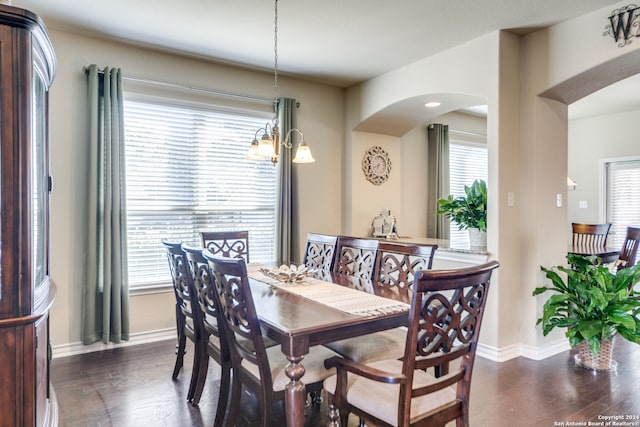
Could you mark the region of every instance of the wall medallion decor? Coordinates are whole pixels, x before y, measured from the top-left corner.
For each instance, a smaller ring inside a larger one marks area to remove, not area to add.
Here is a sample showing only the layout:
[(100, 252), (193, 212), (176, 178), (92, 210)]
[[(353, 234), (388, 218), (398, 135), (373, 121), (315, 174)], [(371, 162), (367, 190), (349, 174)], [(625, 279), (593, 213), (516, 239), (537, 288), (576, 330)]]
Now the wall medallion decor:
[(366, 179), (375, 185), (380, 185), (388, 180), (391, 169), (391, 160), (389, 154), (384, 149), (379, 146), (373, 146), (366, 151), (362, 161), (362, 168), (365, 175)]

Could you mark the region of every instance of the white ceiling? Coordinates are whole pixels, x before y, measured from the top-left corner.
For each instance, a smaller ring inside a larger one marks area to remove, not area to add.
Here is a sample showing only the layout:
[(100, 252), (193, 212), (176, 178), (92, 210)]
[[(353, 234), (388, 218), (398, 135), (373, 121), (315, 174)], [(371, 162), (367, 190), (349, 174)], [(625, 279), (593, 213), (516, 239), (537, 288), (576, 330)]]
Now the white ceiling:
[[(345, 87), (413, 62), (499, 29), (525, 33), (575, 17), (614, 4), (616, 0), (354, 0), (278, 0), (278, 67), (282, 73), (314, 81)], [(66, 30), (110, 38), (212, 60), (265, 70), (274, 69), (274, 0), (113, 0), (106, 2), (87, 0), (13, 0), (13, 5), (31, 10), (41, 16), (49, 28)], [(591, 107), (582, 105), (570, 110), (585, 111)], [(629, 94), (629, 90), (623, 89), (618, 96)]]

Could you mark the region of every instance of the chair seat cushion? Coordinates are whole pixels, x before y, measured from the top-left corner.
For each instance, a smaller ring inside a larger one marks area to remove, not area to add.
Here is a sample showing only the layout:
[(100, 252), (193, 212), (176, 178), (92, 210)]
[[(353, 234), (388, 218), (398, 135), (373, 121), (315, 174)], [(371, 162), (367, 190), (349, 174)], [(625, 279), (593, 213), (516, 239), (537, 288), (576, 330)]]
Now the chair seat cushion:
[[(400, 386), (396, 384), (387, 384), (367, 379), (348, 372), (347, 400), (350, 404), (392, 425), (397, 425), (399, 390)], [(433, 393), (412, 399), (411, 408), (411, 422), (416, 421), (422, 415), (440, 406), (456, 399), (456, 392), (454, 387), (448, 387)], [(402, 370), (402, 361), (396, 360), (383, 360), (365, 364), (369, 366), (387, 372), (399, 374)], [(431, 384), (437, 381), (434, 376), (424, 371), (416, 370), (414, 374), (414, 380), (413, 389)], [(330, 394), (335, 394), (336, 375), (333, 375), (324, 380), (323, 388)]]
[(339, 354), (345, 358), (360, 363), (366, 363), (380, 360), (393, 359), (401, 359), (404, 355), (407, 329), (403, 327), (397, 328), (337, 341), (325, 344), (325, 346)]
[[(324, 360), (337, 355), (335, 352), (321, 346), (315, 346), (310, 348), (309, 353), (305, 355), (301, 363), (305, 367), (305, 372), (301, 380), (304, 384), (310, 384), (322, 382), (326, 378), (336, 373), (334, 369), (329, 370), (324, 367)], [(286, 386), (290, 381), (285, 372), (285, 369), (289, 363), (279, 346), (275, 346), (266, 349), (272, 374), (273, 387), (275, 392), (284, 390)], [(258, 379), (259, 373), (258, 366), (243, 359), (242, 363), (243, 368)]]

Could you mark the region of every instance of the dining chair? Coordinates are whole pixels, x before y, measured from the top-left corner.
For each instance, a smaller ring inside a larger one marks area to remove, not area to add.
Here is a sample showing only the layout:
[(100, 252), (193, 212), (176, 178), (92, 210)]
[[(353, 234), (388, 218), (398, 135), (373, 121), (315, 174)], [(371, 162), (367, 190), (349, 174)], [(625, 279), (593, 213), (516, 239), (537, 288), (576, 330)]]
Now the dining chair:
[(303, 262), (303, 263), (307, 268), (316, 270), (331, 271), (333, 266), (334, 258), (337, 241), (337, 236), (313, 233), (307, 233), (305, 252)]
[(230, 388), (231, 360), (226, 340), (221, 335), (222, 331), (218, 324), (218, 307), (213, 294), (214, 292), (208, 261), (203, 255), (204, 248), (192, 247), (183, 244), (182, 248), (186, 255), (191, 276), (197, 298), (197, 305), (192, 308), (199, 311), (202, 322), (202, 332), (200, 336), (200, 343), (196, 347), (196, 351), (200, 352), (195, 359), (199, 361), (199, 366), (197, 370), (197, 378), (194, 390), (193, 405), (197, 405), (202, 394), (208, 373), (209, 363), (209, 358), (213, 359), (221, 368), (220, 383), (214, 426), (222, 426), (227, 406)]
[[(289, 363), (279, 346), (266, 348), (248, 279), (245, 260), (241, 258), (223, 258), (206, 251), (202, 254), (208, 260), (215, 290), (214, 297), (220, 309), (218, 319), (224, 329), (223, 335), (228, 343), (231, 357), (232, 373), (231, 405), (226, 425), (235, 425), (240, 403), (242, 385), (252, 391), (261, 402), (261, 426), (271, 426), (274, 402), (285, 399), (285, 386), (290, 382), (286, 373)], [(337, 354), (321, 346), (314, 346), (303, 359), (304, 373), (304, 380), (307, 386), (307, 391), (321, 391), (321, 382), (334, 372), (324, 368), (323, 361)]]
[(607, 240), (611, 225), (610, 223), (600, 224), (592, 224), (572, 223), (572, 247), (606, 247)]
[(339, 236), (337, 239), (335, 259), (333, 269), (336, 272), (366, 279), (371, 279), (374, 273), (377, 250), (379, 245), (379, 240), (344, 236)]
[(202, 321), (199, 310), (193, 310), (197, 305), (197, 297), (191, 277), (185, 252), (183, 251), (181, 242), (163, 240), (162, 242), (166, 249), (173, 284), (173, 288), (176, 302), (175, 307), (176, 325), (178, 340), (175, 365), (173, 370), (172, 379), (176, 379), (183, 365), (187, 339), (193, 341), (195, 350), (189, 389), (187, 395), (187, 400), (193, 403), (195, 390), (201, 364), (199, 358), (202, 352), (199, 348), (201, 341), (202, 328), (201, 327)]
[[(411, 288), (418, 271), (431, 269), (437, 245), (404, 244), (400, 243), (381, 241), (378, 248), (374, 275), (375, 279), (372, 284), (376, 295), (408, 303), (411, 301)], [(407, 333), (407, 329), (401, 327), (337, 341), (324, 345), (344, 357), (350, 360), (363, 363), (385, 359), (397, 359), (403, 356)]]
[[(424, 270), (417, 272), (414, 283), (404, 356), (400, 359), (384, 360), (363, 364), (340, 357), (334, 357), (325, 361), (326, 368), (337, 368), (336, 374), (324, 380), (324, 388), (329, 397), (330, 426), (347, 425), (348, 414), (353, 413), (368, 422), (382, 426), (442, 426), (455, 419), (457, 426), (469, 426), (469, 402), (472, 374), (482, 319), (488, 294), (492, 272), (500, 265), (496, 260), (482, 265), (452, 270)], [(445, 364), (455, 365), (453, 371), (441, 377), (430, 369)]]
[(619, 256), (618, 265), (618, 269), (630, 267), (636, 264), (636, 259), (638, 250), (638, 246), (640, 241), (640, 228), (632, 227), (628, 226), (626, 232), (625, 240), (624, 242)]
[(208, 231), (200, 233), (203, 247), (207, 249), (214, 254), (218, 254), (225, 257), (244, 258), (247, 263), (249, 263), (249, 231)]

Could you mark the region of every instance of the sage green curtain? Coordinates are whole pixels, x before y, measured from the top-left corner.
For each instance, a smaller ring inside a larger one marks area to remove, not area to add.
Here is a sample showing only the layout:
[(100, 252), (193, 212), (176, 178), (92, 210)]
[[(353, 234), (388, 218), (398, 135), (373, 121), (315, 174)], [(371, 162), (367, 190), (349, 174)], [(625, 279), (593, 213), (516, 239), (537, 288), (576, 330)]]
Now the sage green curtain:
[[(278, 163), (277, 184), (276, 227), (276, 261), (278, 265), (284, 263), (294, 262), (293, 251), (294, 243), (296, 238), (294, 224), (295, 214), (294, 202), (296, 198), (295, 177), (295, 170), (292, 166), (292, 161), (298, 142), (298, 136), (295, 131), (291, 136), (291, 141), (293, 145), (291, 149), (281, 147), (280, 158)], [(289, 98), (278, 98), (278, 119), (282, 141), (289, 130), (297, 127), (296, 108), (296, 100)]]
[(118, 343), (129, 338), (129, 303), (127, 271), (127, 255), (124, 136), (122, 74), (119, 68), (105, 68), (102, 72), (94, 64), (88, 67), (88, 130), (89, 157), (87, 161), (88, 177), (86, 241), (84, 251), (84, 275), (82, 309), (82, 342), (86, 345), (99, 341)]
[(428, 162), (427, 236), (436, 238), (445, 239), (450, 239), (450, 220), (444, 216), (435, 214), (438, 209), (437, 199), (446, 198), (449, 194), (449, 184), (450, 180), (449, 167), (449, 140), (448, 125), (436, 124), (430, 124), (427, 128)]

